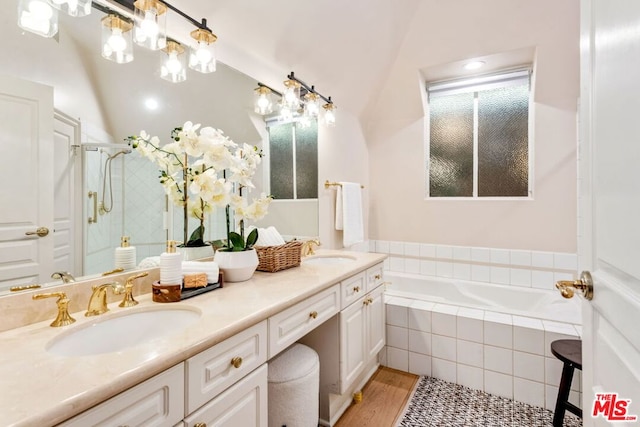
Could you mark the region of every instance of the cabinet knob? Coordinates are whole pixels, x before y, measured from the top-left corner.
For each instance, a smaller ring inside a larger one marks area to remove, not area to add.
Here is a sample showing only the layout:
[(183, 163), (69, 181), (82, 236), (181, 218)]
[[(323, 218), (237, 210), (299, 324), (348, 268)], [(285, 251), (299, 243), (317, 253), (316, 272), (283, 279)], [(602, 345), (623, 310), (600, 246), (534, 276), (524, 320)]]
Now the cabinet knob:
[(207, 424), (203, 422), (199, 422), (199, 423), (194, 424), (194, 427), (207, 427)]
[[(240, 368), (241, 365), (243, 361), (241, 357), (233, 357), (231, 361), (231, 365), (235, 368)], [(203, 425), (206, 427), (206, 424)]]
[(374, 277), (375, 280), (379, 280), (381, 279), (381, 275), (380, 274), (376, 274)]
[(312, 311), (309, 316), (314, 319), (316, 319), (318, 315), (317, 311)]
[(370, 300), (366, 299), (364, 301), (363, 299), (363, 304), (365, 305), (369, 305), (369, 301)]
[(359, 286), (355, 286), (353, 289), (353, 291), (357, 293), (358, 292), (360, 291), (360, 287)]

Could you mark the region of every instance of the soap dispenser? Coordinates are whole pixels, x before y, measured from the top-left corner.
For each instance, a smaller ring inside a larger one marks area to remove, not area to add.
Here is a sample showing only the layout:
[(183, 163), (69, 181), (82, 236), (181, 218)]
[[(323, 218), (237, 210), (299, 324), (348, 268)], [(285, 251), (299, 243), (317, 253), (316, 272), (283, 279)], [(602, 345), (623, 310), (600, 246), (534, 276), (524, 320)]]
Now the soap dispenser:
[(115, 267), (120, 269), (127, 270), (132, 269), (136, 267), (136, 248), (130, 245), (129, 236), (121, 236), (121, 246), (116, 248), (114, 256), (115, 263)]
[(176, 251), (176, 241), (172, 240), (167, 241), (166, 252), (162, 253), (160, 257), (160, 285), (169, 285), (182, 284), (182, 254)]

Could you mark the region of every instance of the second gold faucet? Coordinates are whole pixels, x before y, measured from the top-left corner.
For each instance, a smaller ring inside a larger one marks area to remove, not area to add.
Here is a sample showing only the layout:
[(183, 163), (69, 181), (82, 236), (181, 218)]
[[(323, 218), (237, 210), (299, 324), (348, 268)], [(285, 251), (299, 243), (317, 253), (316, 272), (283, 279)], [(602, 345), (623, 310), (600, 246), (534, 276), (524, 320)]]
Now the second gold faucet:
[(133, 294), (134, 281), (139, 278), (147, 276), (149, 272), (144, 272), (129, 277), (126, 279), (125, 286), (118, 282), (112, 282), (99, 285), (95, 285), (92, 287), (93, 291), (90, 297), (86, 314), (87, 317), (100, 315), (105, 313), (110, 310), (107, 305), (107, 290), (110, 288), (115, 295), (119, 295), (124, 293), (124, 298), (118, 307), (131, 307), (137, 305), (139, 302), (134, 299)]

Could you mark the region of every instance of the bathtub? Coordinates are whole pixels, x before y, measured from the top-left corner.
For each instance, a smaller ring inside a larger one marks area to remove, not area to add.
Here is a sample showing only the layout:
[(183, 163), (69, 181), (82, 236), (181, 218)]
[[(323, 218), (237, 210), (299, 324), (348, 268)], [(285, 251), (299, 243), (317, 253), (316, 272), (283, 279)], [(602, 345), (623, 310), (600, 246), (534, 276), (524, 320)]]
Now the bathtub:
[(581, 306), (578, 298), (566, 299), (562, 297), (560, 293), (547, 290), (460, 280), (456, 279), (438, 278), (386, 271), (384, 276), (387, 283), (386, 291), (387, 295), (428, 301), (464, 307), (474, 308), (520, 316), (573, 324), (581, 324)]

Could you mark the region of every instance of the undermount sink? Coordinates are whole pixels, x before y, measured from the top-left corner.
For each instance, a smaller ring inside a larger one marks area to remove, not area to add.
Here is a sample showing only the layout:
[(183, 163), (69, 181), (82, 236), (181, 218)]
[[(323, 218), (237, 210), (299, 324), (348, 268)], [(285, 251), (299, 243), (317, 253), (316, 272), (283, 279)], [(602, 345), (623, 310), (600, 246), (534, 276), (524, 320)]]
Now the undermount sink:
[(348, 263), (352, 262), (356, 260), (356, 258), (347, 256), (339, 255), (320, 255), (318, 256), (310, 257), (303, 260), (303, 263), (310, 265), (336, 265)]
[(131, 312), (114, 315), (105, 319), (96, 317), (94, 321), (79, 326), (58, 336), (47, 344), (46, 349), (50, 353), (62, 356), (84, 356), (116, 352), (159, 337), (166, 336), (184, 329), (199, 319), (201, 315), (200, 311), (181, 307), (173, 309), (165, 308)]

